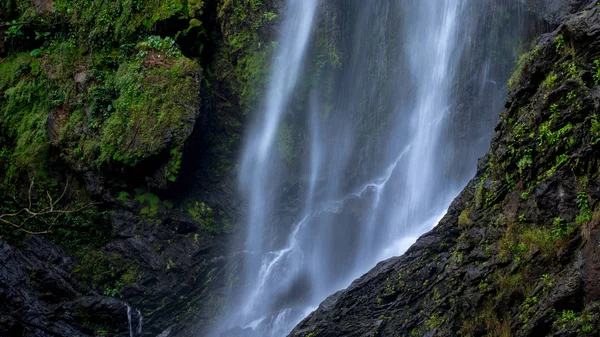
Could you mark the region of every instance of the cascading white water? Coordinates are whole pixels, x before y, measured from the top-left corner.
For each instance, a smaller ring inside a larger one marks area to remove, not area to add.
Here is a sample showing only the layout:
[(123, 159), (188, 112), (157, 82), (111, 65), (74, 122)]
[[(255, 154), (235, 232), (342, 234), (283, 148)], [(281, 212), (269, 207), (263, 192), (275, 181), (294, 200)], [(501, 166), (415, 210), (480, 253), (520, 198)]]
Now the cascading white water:
[[(459, 155), (452, 141), (451, 118), (455, 113), (456, 98), (452, 90), (463, 83), (457, 74), (469, 32), (465, 17), (470, 0), (348, 1), (344, 34), (348, 45), (342, 71), (321, 76), (302, 97), (298, 86), (309, 74), (303, 74), (313, 33), (318, 0), (287, 0), (283, 21), (265, 99), (248, 134), (240, 169), (241, 191), (248, 204), (245, 248), (246, 254), (242, 276), (243, 283), (230, 301), (230, 307), (216, 335), (235, 326), (242, 328), (244, 336), (281, 337), (329, 295), (345, 286), (383, 259), (402, 254), (417, 237), (437, 223), (462, 185), (475, 167), (479, 147)], [(301, 200), (297, 206), (296, 221), (286, 222), (289, 217), (280, 216), (286, 194), (281, 191), (286, 170), (277, 146), (279, 130), (294, 99), (305, 102), (305, 139), (302, 153), (303, 171), (296, 179)], [(481, 78), (474, 73), (468, 80), (477, 83), (489, 83), (489, 63), (484, 59), (483, 64), (471, 66), (486, 68)], [(323, 79), (328, 76), (337, 80), (328, 97), (318, 94), (324, 90)], [(474, 143), (486, 143), (492, 125), (482, 141), (473, 135)], [(289, 229), (284, 238), (276, 237), (281, 228)], [(496, 114), (500, 108), (497, 103), (487, 114)], [(452, 164), (464, 160), (468, 165)]]
[(134, 335), (134, 333), (132, 327), (132, 321), (131, 308), (127, 303), (126, 305), (127, 311), (128, 325), (129, 333), (130, 337), (133, 337)]
[[(270, 273), (269, 265), (273, 259), (277, 259), (276, 254), (264, 251), (265, 245), (266, 225), (271, 215), (272, 205), (276, 202), (272, 198), (272, 190), (276, 185), (274, 168), (276, 160), (273, 149), (281, 119), (297, 83), (311, 33), (313, 20), (318, 0), (290, 0), (287, 4), (285, 19), (278, 42), (278, 48), (273, 63), (271, 79), (263, 108), (263, 113), (254, 124), (245, 148), (241, 166), (240, 183), (249, 203), (246, 246), (253, 256), (247, 259), (244, 272), (246, 278), (252, 282), (240, 308), (239, 319), (248, 323), (257, 319), (257, 313), (264, 312), (266, 306), (261, 291), (265, 281), (261, 276)], [(260, 270), (257, 281), (255, 273)]]
[(132, 309), (130, 305), (126, 303), (125, 304), (127, 311), (128, 329), (130, 337), (134, 337), (134, 336), (142, 333), (143, 315), (142, 315), (140, 310), (138, 309), (134, 312), (137, 314), (138, 318), (137, 324), (135, 327), (133, 324)]

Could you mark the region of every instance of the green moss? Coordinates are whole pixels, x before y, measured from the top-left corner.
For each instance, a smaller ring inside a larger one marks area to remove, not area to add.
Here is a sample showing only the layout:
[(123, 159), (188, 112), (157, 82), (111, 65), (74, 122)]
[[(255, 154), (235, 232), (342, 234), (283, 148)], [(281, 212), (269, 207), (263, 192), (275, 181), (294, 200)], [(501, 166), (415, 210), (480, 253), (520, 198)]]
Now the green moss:
[(527, 149), (524, 156), (519, 160), (517, 164), (519, 171), (520, 174), (523, 174), (525, 169), (530, 168), (533, 163), (531, 152), (531, 150)]
[(215, 219), (213, 209), (209, 205), (204, 202), (193, 201), (187, 201), (186, 206), (187, 210), (190, 215), (200, 226), (203, 229), (210, 232), (218, 232), (217, 224)]
[(552, 72), (546, 77), (546, 78), (542, 84), (541, 86), (544, 88), (548, 89), (552, 89), (555, 87), (558, 76), (556, 73)]
[(181, 167), (182, 154), (181, 150), (177, 149), (172, 149), (170, 152), (170, 159), (168, 163), (167, 162), (167, 167), (165, 171), (165, 175), (168, 180), (172, 182), (176, 181)]
[(172, 18), (183, 19), (192, 19), (199, 18), (203, 13), (204, 1), (200, 0), (185, 1), (179, 0), (168, 0), (157, 3), (149, 0), (128, 0), (113, 2), (107, 2), (99, 0), (77, 0), (73, 1), (61, 0), (55, 0), (54, 6), (58, 15), (63, 16), (69, 25), (73, 27), (76, 36), (83, 42), (92, 43), (99, 46), (105, 46), (113, 44), (118, 45), (130, 41), (138, 36), (151, 32), (157, 24)]
[(99, 289), (105, 289), (114, 287), (116, 283), (116, 276), (122, 261), (115, 255), (106, 253), (103, 251), (91, 249), (85, 249), (79, 252), (78, 257), (79, 262), (73, 271), (77, 279), (78, 279), (89, 284), (94, 288)]
[(136, 189), (135, 200), (142, 204), (142, 208), (140, 212), (141, 215), (149, 217), (154, 217), (158, 213), (158, 209), (160, 204), (160, 198), (154, 194), (146, 191), (142, 189)]
[(578, 332), (578, 335), (590, 336), (595, 334), (592, 334), (598, 330), (594, 326), (594, 319), (593, 315), (589, 315), (585, 314), (578, 315), (572, 310), (565, 310), (558, 314), (553, 324), (556, 327), (563, 330), (570, 329)]
[(121, 201), (131, 200), (130, 199), (130, 195), (129, 193), (125, 191), (121, 191), (118, 196), (118, 200)]
[(120, 280), (126, 285), (128, 285), (134, 283), (138, 277), (138, 266), (134, 265), (132, 265), (121, 275)]
[(563, 35), (558, 35), (555, 40), (556, 50), (558, 52), (560, 52), (564, 47), (566, 43)]
[(321, 330), (319, 329), (315, 330), (314, 330), (306, 334), (304, 337), (315, 337), (319, 335), (317, 334), (319, 334)]
[(510, 78), (508, 83), (508, 87), (511, 88), (515, 85), (521, 75), (522, 72), (526, 63), (530, 58), (530, 53), (526, 53), (522, 55), (521, 55), (518, 60), (514, 70)]
[(592, 213), (589, 204), (587, 194), (584, 192), (579, 192), (576, 201), (577, 206), (580, 212), (576, 219), (577, 225), (581, 225), (592, 220)]
[(470, 217), (472, 210), (471, 208), (465, 208), (460, 214), (458, 218), (458, 222), (459, 226), (470, 226), (472, 223)]
[(594, 72), (593, 76), (595, 85), (599, 85), (600, 83), (600, 60), (596, 59), (598, 60), (594, 60)]
[(592, 134), (593, 138), (592, 142), (593, 144), (597, 144), (600, 140), (600, 123), (598, 119), (598, 115), (594, 114), (591, 119), (591, 126), (590, 130)]

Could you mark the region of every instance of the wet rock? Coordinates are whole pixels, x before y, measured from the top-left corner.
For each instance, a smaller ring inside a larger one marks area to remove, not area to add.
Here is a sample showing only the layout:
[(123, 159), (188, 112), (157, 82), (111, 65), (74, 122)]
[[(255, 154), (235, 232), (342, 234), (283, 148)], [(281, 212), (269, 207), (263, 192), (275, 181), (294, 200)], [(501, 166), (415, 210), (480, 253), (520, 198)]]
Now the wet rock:
[[(544, 35), (520, 69), (520, 75), (511, 90), (489, 152), (479, 163), (477, 174), (450, 207), (447, 214), (431, 232), (424, 235), (404, 255), (381, 263), (346, 289), (332, 296), (293, 330), (290, 336), (370, 336), (376, 326), (376, 336), (490, 336), (507, 335), (528, 337), (539, 336), (597, 336), (600, 317), (597, 301), (598, 291), (593, 285), (598, 275), (597, 251), (600, 186), (598, 130), (591, 126), (598, 123), (598, 82), (585, 73), (598, 70), (596, 60), (600, 55), (600, 27), (597, 19), (600, 9), (583, 2), (572, 2), (576, 8), (589, 8), (570, 18), (554, 32)], [(550, 141), (545, 138), (560, 130), (563, 136)], [(562, 38), (572, 47), (563, 50)], [(569, 66), (573, 69), (569, 75), (563, 72)], [(551, 126), (551, 134), (544, 128)]]

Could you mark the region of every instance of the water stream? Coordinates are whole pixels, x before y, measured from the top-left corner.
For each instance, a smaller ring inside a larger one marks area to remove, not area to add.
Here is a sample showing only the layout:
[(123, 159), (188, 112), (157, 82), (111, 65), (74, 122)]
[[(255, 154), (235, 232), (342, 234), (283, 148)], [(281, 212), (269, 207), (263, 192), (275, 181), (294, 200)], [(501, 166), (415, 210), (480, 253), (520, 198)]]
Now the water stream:
[[(486, 148), (491, 136), (493, 121), (502, 108), (506, 70), (500, 67), (491, 69), (491, 57), (498, 63), (514, 57), (510, 45), (473, 57), (477, 47), (477, 23), (473, 16), (483, 3), (470, 0), (347, 1), (340, 5), (316, 0), (287, 0), (263, 104), (257, 109), (255, 122), (249, 128), (240, 167), (240, 190), (248, 205), (245, 242), (237, 250), (247, 252), (242, 268), (241, 283), (230, 297), (228, 311), (220, 327), (221, 332), (237, 326), (247, 336), (282, 337), (329, 295), (345, 287), (380, 261), (402, 253), (423, 233), (435, 226), (455, 196), (474, 172), (476, 161)], [(332, 17), (318, 18), (319, 13), (334, 12), (341, 5), (340, 15), (335, 17), (340, 26), (339, 53), (343, 54), (343, 65), (307, 74), (323, 43), (321, 24)], [(282, 147), (282, 130), (291, 129), (296, 133), (293, 166), (286, 162)], [(489, 100), (488, 109), (477, 114), (459, 105), (485, 97)], [(508, 17), (513, 28), (502, 33), (518, 36), (520, 19)], [(461, 122), (475, 125), (473, 129), (460, 127)], [(461, 94), (466, 91), (475, 93), (466, 98)], [(506, 35), (498, 34), (493, 38), (502, 40)]]

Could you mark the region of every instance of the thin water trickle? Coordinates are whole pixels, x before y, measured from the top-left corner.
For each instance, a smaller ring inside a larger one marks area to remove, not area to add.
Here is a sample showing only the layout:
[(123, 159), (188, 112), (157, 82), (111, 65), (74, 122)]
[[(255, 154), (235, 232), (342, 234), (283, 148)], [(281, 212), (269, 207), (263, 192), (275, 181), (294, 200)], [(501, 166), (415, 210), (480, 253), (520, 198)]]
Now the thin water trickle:
[(137, 310), (136, 310), (138, 317), (138, 324), (136, 328), (136, 332), (137, 334), (141, 334), (142, 333), (143, 321), (143, 317), (139, 309)]
[(131, 307), (127, 304), (126, 303), (127, 311), (128, 325), (129, 329), (129, 333), (130, 337), (133, 337), (134, 335), (134, 333), (132, 327), (132, 322)]

